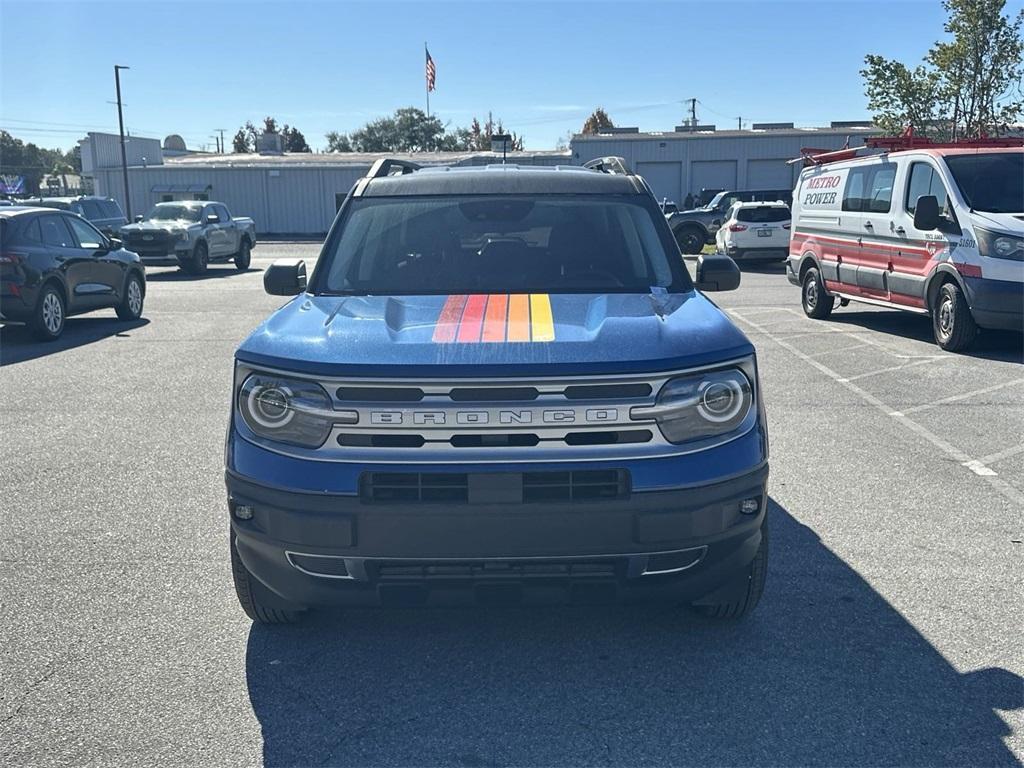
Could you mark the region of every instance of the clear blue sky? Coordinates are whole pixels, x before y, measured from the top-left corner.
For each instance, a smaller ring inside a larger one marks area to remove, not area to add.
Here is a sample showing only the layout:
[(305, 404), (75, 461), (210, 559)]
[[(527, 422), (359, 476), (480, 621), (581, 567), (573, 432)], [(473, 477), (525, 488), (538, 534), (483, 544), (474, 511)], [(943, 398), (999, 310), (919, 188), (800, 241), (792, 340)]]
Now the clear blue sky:
[(625, 2), (474, 3), (437, 1), (416, 3), (240, 2), (66, 2), (0, 0), (0, 127), (41, 145), (69, 147), (88, 130), (117, 130), (112, 64), (130, 64), (122, 79), (126, 123), (130, 132), (160, 138), (170, 133), (182, 134), (191, 148), (208, 142), (214, 128), (226, 128), (229, 138), (242, 123), (268, 114), (302, 129), (313, 149), (322, 148), (327, 130), (348, 131), (404, 105), (424, 106), (424, 40), (428, 42), (439, 72), (430, 107), (444, 122), (459, 126), (490, 111), (523, 136), (529, 149), (548, 149), (569, 132), (578, 130), (593, 107), (603, 104), (617, 125), (639, 125), (642, 130), (671, 130), (684, 116), (686, 98), (697, 97), (699, 120), (735, 128), (738, 115), (746, 121), (793, 121), (801, 126), (868, 117), (859, 72), (865, 53), (878, 53), (916, 63), (943, 31), (944, 13), (938, 0), (817, 2)]

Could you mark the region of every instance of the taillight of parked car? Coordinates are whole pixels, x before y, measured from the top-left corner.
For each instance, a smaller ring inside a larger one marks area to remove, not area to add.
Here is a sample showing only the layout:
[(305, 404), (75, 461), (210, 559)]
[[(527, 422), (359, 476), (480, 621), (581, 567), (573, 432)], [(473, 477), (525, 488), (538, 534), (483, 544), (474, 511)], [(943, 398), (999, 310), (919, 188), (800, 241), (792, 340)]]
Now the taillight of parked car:
[(8, 251), (0, 253), (0, 264), (5, 264), (20, 265), (26, 258), (24, 254)]
[(747, 226), (740, 224), (733, 224), (729, 226), (729, 230), (733, 232), (741, 232), (747, 230)]

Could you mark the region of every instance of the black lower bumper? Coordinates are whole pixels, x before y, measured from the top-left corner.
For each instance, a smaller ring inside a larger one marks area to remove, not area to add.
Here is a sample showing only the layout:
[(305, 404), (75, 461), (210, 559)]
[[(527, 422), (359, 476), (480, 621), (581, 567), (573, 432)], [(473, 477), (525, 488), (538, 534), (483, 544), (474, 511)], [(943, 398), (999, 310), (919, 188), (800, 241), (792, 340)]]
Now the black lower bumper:
[[(766, 466), (730, 481), (681, 490), (637, 493), (621, 499), (567, 503), (518, 504), (410, 505), (365, 504), (359, 497), (294, 493), (267, 488), (228, 473), (227, 480), (232, 527), (241, 561), (267, 591), (261, 598), (266, 604), (278, 600), (305, 605), (356, 604), (451, 604), (499, 600), (542, 602), (667, 600), (694, 601), (730, 583), (751, 563), (760, 545), (766, 506)], [(741, 501), (755, 498), (756, 509), (747, 514), (740, 511)], [(252, 519), (242, 520), (235, 512), (240, 505), (250, 508)]]
[(967, 300), (976, 323), (983, 328), (1020, 331), (1024, 330), (1024, 282), (993, 280), (985, 278), (964, 278)]

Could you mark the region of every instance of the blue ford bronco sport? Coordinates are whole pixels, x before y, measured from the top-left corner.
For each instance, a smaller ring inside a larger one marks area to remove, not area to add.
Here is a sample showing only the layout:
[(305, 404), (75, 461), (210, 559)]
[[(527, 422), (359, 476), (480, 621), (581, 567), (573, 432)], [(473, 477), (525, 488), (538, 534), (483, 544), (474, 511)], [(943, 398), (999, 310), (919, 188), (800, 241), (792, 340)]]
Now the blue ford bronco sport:
[(726, 256), (699, 258), (695, 288), (649, 186), (614, 157), (579, 167), (536, 168), (508, 166), (427, 169), (392, 159), (378, 161), (344, 201), (308, 282), (302, 260), (278, 260), (264, 275), (268, 293), (295, 296), (248, 336), (236, 352), (232, 414), (225, 452), (234, 582), (243, 609), (255, 622), (292, 622), (310, 607), (335, 604), (424, 605), (459, 601), (588, 601), (656, 599), (691, 605), (708, 616), (730, 618), (748, 614), (761, 597), (766, 573), (768, 441), (754, 349), (749, 341), (701, 291), (735, 289), (739, 271)]

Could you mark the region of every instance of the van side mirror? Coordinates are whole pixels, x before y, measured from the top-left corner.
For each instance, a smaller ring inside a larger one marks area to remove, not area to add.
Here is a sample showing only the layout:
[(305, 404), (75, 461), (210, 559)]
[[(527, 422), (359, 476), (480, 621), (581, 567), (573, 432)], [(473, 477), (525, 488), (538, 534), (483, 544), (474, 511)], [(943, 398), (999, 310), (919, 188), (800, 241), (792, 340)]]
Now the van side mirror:
[(279, 259), (272, 263), (270, 267), (264, 272), (264, 287), (266, 292), (271, 295), (288, 296), (294, 296), (306, 290), (307, 281), (306, 268), (304, 261), (300, 259)]
[(205, 219), (207, 224), (214, 224), (219, 223), (220, 219), (218, 215), (214, 214), (208, 214)]
[(937, 198), (933, 195), (926, 195), (918, 198), (914, 215), (914, 226), (916, 230), (927, 231), (936, 229), (940, 226), (941, 218)]
[(702, 291), (729, 291), (737, 289), (740, 284), (741, 274), (739, 268), (733, 259), (723, 254), (702, 255), (698, 256), (696, 270), (696, 288)]

